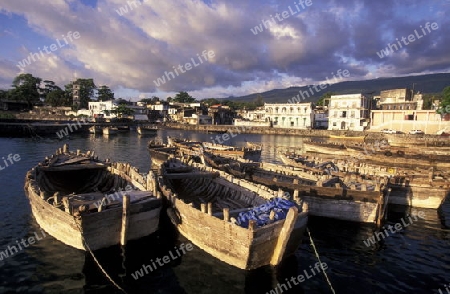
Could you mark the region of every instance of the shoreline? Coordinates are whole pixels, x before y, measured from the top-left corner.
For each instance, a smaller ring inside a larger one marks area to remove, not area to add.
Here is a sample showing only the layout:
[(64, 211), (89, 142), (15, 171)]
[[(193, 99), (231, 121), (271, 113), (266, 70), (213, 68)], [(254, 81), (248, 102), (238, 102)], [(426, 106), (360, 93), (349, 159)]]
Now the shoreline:
[[(287, 135), (317, 138), (325, 138), (329, 139), (331, 135), (354, 137), (362, 136), (366, 136), (365, 141), (370, 142), (385, 140), (407, 145), (429, 145), (433, 147), (445, 147), (450, 146), (450, 137), (444, 136), (427, 134), (423, 135), (395, 134), (387, 134), (371, 131), (356, 131), (334, 130), (277, 128), (265, 126), (246, 126), (224, 125), (193, 125), (173, 123), (157, 124), (161, 128), (202, 132), (216, 134), (220, 136), (226, 133), (242, 134), (281, 135)], [(6, 137), (29, 136), (30, 132), (30, 127), (32, 127), (34, 132), (46, 135), (56, 134), (57, 131), (65, 127), (69, 124), (77, 123), (80, 120), (74, 119), (70, 120), (44, 120), (22, 119), (0, 119), (0, 137)], [(101, 122), (87, 122), (83, 121), (83, 127), (76, 132), (87, 132), (89, 127), (93, 125), (110, 126), (127, 125), (134, 126), (141, 123), (135, 122), (115, 122), (111, 123)], [(350, 139), (343, 138), (339, 139), (334, 139), (344, 143)], [(150, 124), (146, 121), (145, 124)]]

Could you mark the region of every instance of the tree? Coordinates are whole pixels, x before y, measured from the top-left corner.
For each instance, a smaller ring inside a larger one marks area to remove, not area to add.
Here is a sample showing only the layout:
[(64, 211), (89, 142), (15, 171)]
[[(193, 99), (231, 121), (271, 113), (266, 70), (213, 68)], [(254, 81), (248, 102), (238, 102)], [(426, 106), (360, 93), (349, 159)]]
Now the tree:
[(261, 94), (257, 94), (257, 97), (254, 99), (254, 103), (256, 107), (264, 106), (264, 100)]
[(333, 92), (327, 92), (321, 96), (317, 103), (318, 106), (327, 106), (329, 102), (329, 101), (328, 99), (328, 103), (325, 104), (325, 99), (327, 99), (331, 97), (331, 96), (337, 94)]
[(52, 106), (53, 107), (64, 106), (68, 106), (70, 105), (70, 101), (64, 91), (60, 89), (57, 89), (52, 91), (47, 94), (45, 99), (45, 103)]
[(98, 88), (97, 99), (100, 101), (104, 101), (113, 100), (114, 98), (114, 94), (109, 87), (108, 87), (104, 85)]
[(196, 99), (190, 96), (187, 92), (182, 91), (178, 93), (177, 93), (174, 99), (173, 98), (173, 102), (184, 103), (192, 103), (196, 101)]
[(152, 102), (152, 98), (143, 98), (140, 100), (138, 101), (146, 104), (151, 104)]
[(40, 88), (39, 88), (42, 78), (35, 77), (28, 73), (22, 73), (14, 79), (12, 84), (13, 88), (10, 93), (12, 99), (19, 101), (26, 101), (30, 107), (34, 104), (33, 103), (39, 102), (40, 95), (39, 92)]
[(220, 101), (218, 99), (212, 98), (206, 98), (208, 99), (204, 99), (200, 102), (203, 102), (206, 106), (210, 107), (209, 106), (217, 104), (220, 104)]
[(440, 108), (436, 111), (441, 114), (450, 113), (450, 86), (447, 87), (443, 89), (442, 96), (443, 96), (440, 106)]
[(114, 114), (115, 112), (120, 119), (123, 115), (129, 116), (134, 114), (134, 110), (130, 109), (126, 104), (120, 104), (115, 110), (114, 108)]

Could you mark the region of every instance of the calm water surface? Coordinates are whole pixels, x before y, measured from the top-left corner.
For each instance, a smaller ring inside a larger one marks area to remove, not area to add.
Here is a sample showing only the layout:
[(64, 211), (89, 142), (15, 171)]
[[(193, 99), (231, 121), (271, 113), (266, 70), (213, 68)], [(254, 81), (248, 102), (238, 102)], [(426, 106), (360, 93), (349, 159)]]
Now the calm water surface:
[[(374, 246), (366, 247), (363, 241), (374, 233), (372, 226), (321, 218), (310, 218), (309, 227), (322, 261), (328, 264), (327, 274), (336, 293), (438, 293), (439, 288), (445, 293), (445, 286), (450, 284), (450, 230), (444, 227), (442, 218), (449, 218), (450, 209), (448, 203), (444, 207), (444, 215), (439, 215), (436, 210), (421, 209), (425, 214), (425, 218), (419, 220)], [(164, 256), (175, 247), (190, 243), (167, 226), (158, 233), (138, 241), (130, 242), (123, 253), (118, 246), (95, 252), (100, 262), (113, 279), (129, 293), (265, 293), (292, 277), (297, 276), (317, 262), (309, 237), (305, 234), (303, 244), (294, 257), (287, 259), (278, 269), (264, 268), (249, 272), (239, 270), (218, 261), (194, 246), (194, 250), (135, 281), (130, 275), (153, 259)], [(148, 171), (150, 164), (146, 148), (149, 137), (139, 137), (134, 131), (110, 137), (87, 135), (74, 137), (61, 141), (50, 139), (17, 138), (13, 139), (0, 138), (0, 158), (19, 153), (21, 160), (0, 171), (0, 252), (24, 238), (42, 233), (31, 215), (29, 205), (23, 190), (25, 172), (65, 143), (69, 144), (71, 149), (95, 150), (99, 157), (129, 162), (144, 172)], [(64, 245), (49, 235), (0, 262), (0, 293), (120, 293), (102, 274), (89, 254)], [(268, 135), (239, 135), (225, 143), (242, 147), (246, 140), (263, 144), (262, 160), (280, 163), (275, 154), (278, 147), (301, 147), (301, 137)], [(332, 293), (323, 275), (317, 275), (283, 293)], [(180, 136), (194, 140), (211, 140), (216, 134), (197, 133), (171, 130), (160, 130), (157, 137)], [(392, 207), (388, 213), (389, 223), (395, 224), (412, 211), (404, 207)], [(6, 167), (1, 158), (0, 167)]]

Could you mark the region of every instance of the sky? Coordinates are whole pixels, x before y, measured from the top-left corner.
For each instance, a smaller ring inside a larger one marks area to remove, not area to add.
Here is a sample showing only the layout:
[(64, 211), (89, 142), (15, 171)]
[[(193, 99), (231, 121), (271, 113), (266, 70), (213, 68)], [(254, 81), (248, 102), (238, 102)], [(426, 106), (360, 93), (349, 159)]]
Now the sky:
[[(77, 78), (93, 78), (97, 86), (106, 85), (115, 92), (115, 96), (135, 100), (146, 97), (157, 96), (164, 99), (180, 91), (186, 91), (195, 98), (223, 98), (264, 92), (269, 90), (331, 82), (444, 72), (450, 72), (450, 0), (382, 0), (378, 1), (338, 0), (321, 1), (317, 0), (202, 0), (135, 0), (0, 0), (0, 88), (9, 89), (15, 76), (21, 73), (30, 73), (45, 80), (51, 80), (61, 87)], [(351, 75), (337, 75), (346, 69)]]

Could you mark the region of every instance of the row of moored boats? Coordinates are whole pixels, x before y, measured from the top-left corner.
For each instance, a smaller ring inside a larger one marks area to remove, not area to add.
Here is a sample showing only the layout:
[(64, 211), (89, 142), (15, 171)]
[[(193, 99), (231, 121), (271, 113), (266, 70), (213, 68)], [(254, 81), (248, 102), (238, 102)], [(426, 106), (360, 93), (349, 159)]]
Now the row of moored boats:
[(447, 196), (450, 186), (446, 172), (435, 166), (420, 171), (407, 166), (394, 168), (377, 162), (355, 161), (353, 157), (329, 158), (323, 154), (298, 155), (288, 151), (278, 154), (285, 165), (260, 162), (262, 148), (259, 144), (249, 143), (244, 147), (236, 147), (178, 139), (168, 137), (168, 144), (152, 141), (148, 147), (153, 167), (149, 172), (144, 174), (127, 163), (117, 163), (99, 160), (93, 152), (69, 151), (67, 144), (27, 173), (25, 184), (25, 189), (31, 204), (33, 214), (41, 227), (60, 241), (79, 249), (94, 250), (118, 244), (126, 245), (127, 240), (137, 239), (158, 231), (160, 213), (167, 213), (177, 230), (201, 249), (227, 263), (242, 269), (253, 269), (266, 265), (278, 265), (284, 257), (294, 254), (300, 244), (307, 225), (308, 215), (315, 215), (382, 226), (388, 204), (399, 204), (427, 208), (438, 208)]

